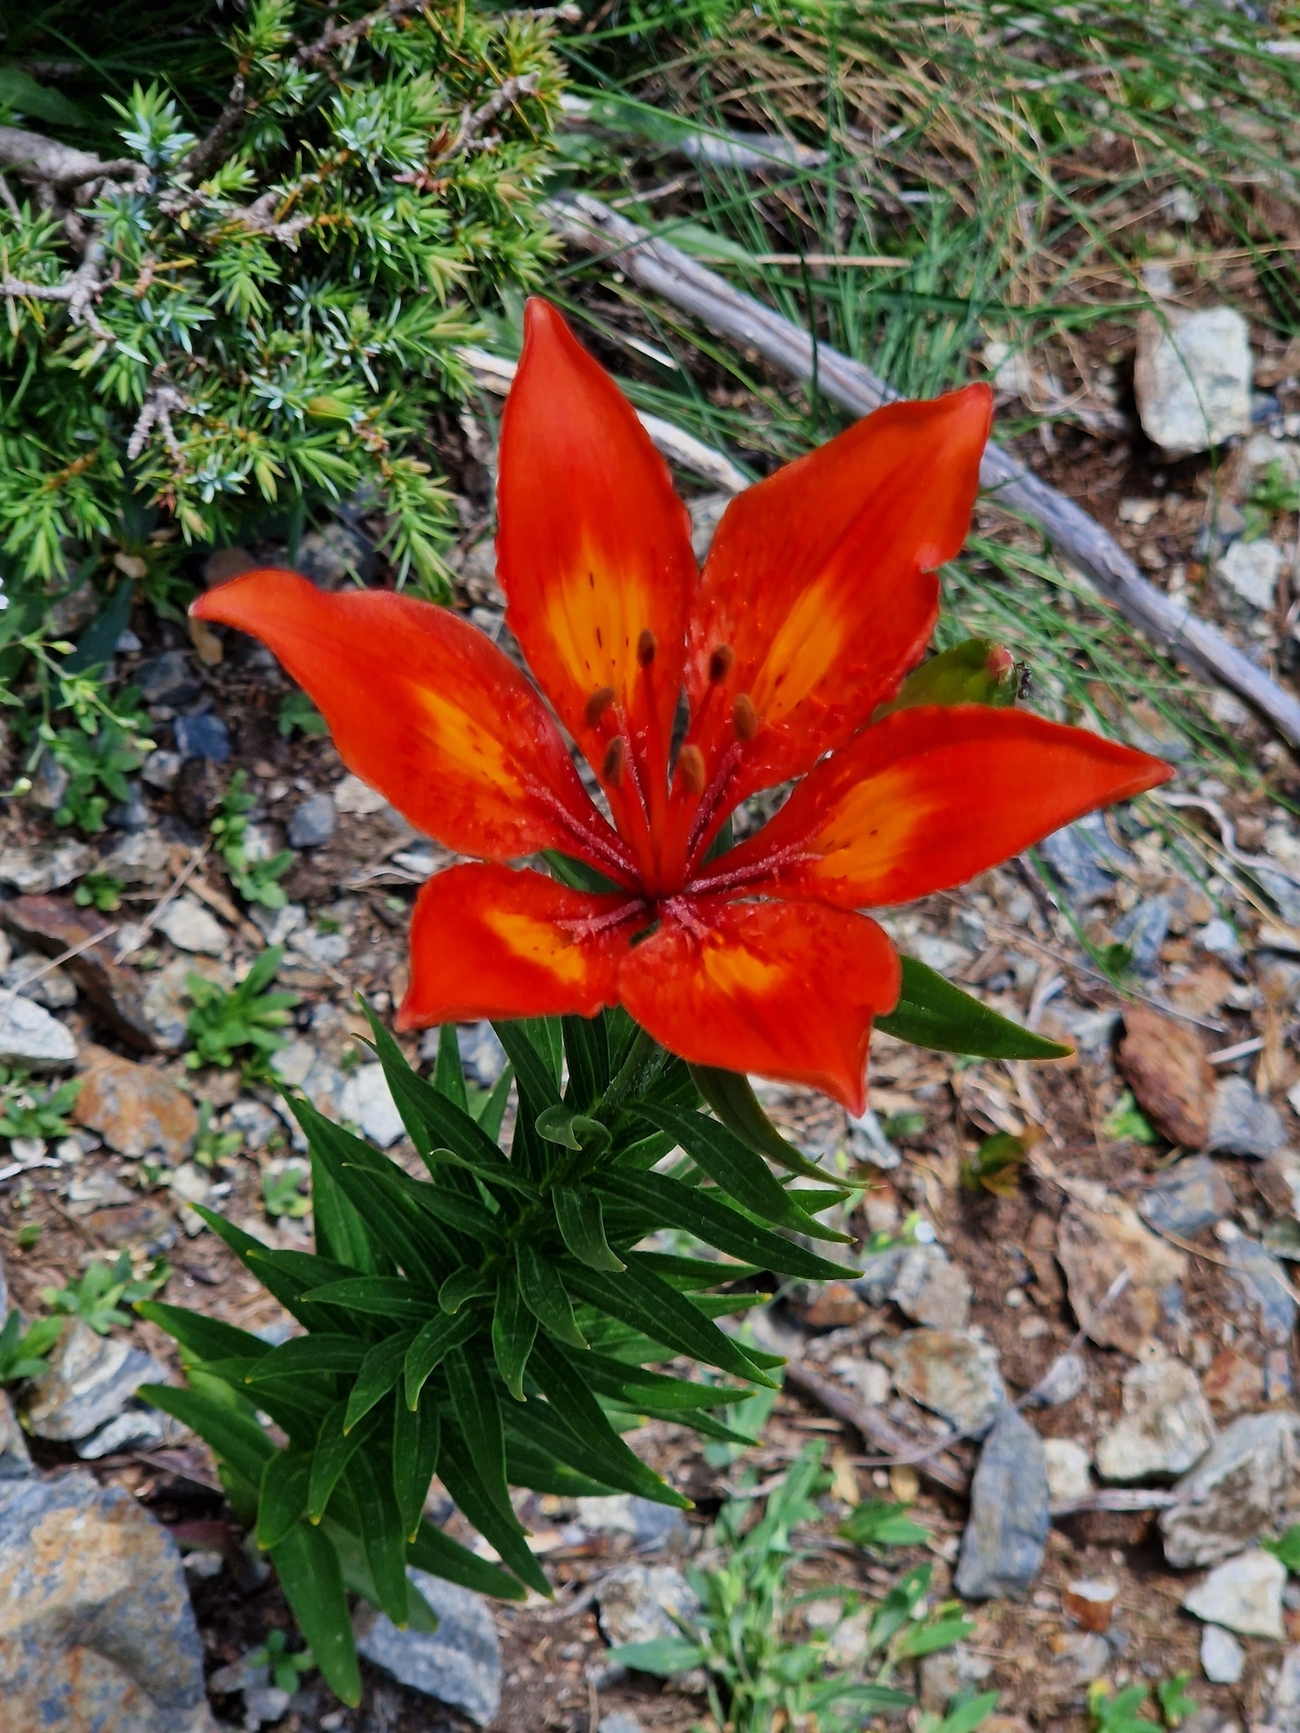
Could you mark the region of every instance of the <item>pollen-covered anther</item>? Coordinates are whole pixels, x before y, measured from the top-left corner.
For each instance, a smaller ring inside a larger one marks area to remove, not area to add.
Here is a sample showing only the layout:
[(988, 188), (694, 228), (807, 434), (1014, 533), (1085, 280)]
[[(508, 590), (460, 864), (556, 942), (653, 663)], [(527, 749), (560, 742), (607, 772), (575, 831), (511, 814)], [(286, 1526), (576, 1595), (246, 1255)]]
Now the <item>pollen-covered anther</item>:
[(619, 734), (609, 741), (602, 764), (602, 777), (605, 782), (615, 787), (621, 786), (625, 773), (627, 758), (627, 746), (625, 738)]
[(657, 651), (657, 639), (655, 635), (648, 627), (641, 631), (638, 639), (636, 652), (639, 665), (643, 668), (649, 668), (654, 661)]
[(747, 743), (755, 738), (759, 725), (759, 717), (751, 698), (745, 692), (737, 695), (733, 705), (733, 723), (738, 740)]
[(677, 774), (682, 785), (690, 795), (698, 796), (703, 792), (706, 778), (706, 767), (703, 753), (698, 746), (691, 744), (683, 747), (677, 760)]
[(594, 691), (588, 699), (584, 708), (584, 713), (588, 726), (594, 729), (598, 726), (602, 717), (615, 700), (617, 695), (613, 687), (605, 686)]
[(727, 677), (735, 661), (734, 652), (730, 645), (723, 644), (716, 647), (710, 655), (708, 666), (708, 678), (711, 684), (717, 685)]

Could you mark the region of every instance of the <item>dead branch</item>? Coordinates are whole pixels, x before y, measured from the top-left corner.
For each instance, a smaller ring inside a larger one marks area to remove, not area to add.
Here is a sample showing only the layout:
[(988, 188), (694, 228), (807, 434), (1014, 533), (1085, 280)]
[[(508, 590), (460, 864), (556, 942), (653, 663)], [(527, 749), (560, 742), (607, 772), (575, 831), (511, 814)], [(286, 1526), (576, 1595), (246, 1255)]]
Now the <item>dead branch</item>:
[(386, 0), (386, 4), (348, 25), (340, 26), (332, 19), (321, 35), (314, 43), (300, 47), (295, 57), (299, 65), (305, 67), (319, 63), (342, 48), (370, 33), (377, 24), (387, 21), (393, 21), (422, 9), (426, 0)]
[(171, 420), (172, 414), (189, 410), (191, 405), (183, 393), (170, 383), (160, 382), (152, 387), (147, 394), (128, 441), (126, 457), (133, 462), (140, 456), (154, 427), (158, 428), (169, 455), (179, 470), (185, 467), (184, 455)]
[(435, 160), (440, 163), (474, 148), (485, 128), (523, 96), (534, 94), (538, 88), (539, 78), (538, 74), (529, 74), (522, 77), (510, 77), (476, 110), (466, 105), (456, 134), (452, 142)]
[(148, 187), (149, 172), (145, 164), (134, 158), (103, 160), (93, 153), (75, 149), (26, 130), (0, 126), (0, 169), (9, 168), (24, 182), (46, 192), (71, 192), (101, 181), (125, 178), (133, 191), (142, 192)]
[(175, 163), (172, 175), (186, 175), (193, 185), (202, 180), (220, 161), (227, 141), (247, 112), (246, 80), (240, 72), (235, 79), (225, 105), (210, 131)]
[[(831, 1414), (854, 1428), (869, 1443), (904, 1461), (911, 1461), (915, 1453), (911, 1442), (879, 1411), (864, 1404), (800, 1360), (791, 1358), (786, 1361), (783, 1371), (785, 1383), (811, 1397)], [(969, 1492), (970, 1477), (951, 1457), (940, 1455), (921, 1455), (915, 1461), (916, 1470), (923, 1477), (948, 1490), (965, 1496)]]
[[(1252, 704), (1294, 746), (1300, 745), (1300, 702), (1188, 607), (1155, 589), (1111, 536), (1073, 501), (1049, 486), (1003, 448), (990, 443), (981, 468), (981, 482), (1004, 508), (1039, 527), (1064, 560), (1088, 575), (1104, 598), (1161, 651), (1178, 659), (1198, 675), (1215, 680)], [(559, 195), (546, 206), (554, 228), (573, 244), (613, 257), (639, 282), (742, 347), (753, 349), (775, 366), (806, 381), (816, 376), (820, 392), (856, 415), (863, 415), (898, 397), (892, 387), (859, 362), (822, 343), (711, 270), (586, 194)]]

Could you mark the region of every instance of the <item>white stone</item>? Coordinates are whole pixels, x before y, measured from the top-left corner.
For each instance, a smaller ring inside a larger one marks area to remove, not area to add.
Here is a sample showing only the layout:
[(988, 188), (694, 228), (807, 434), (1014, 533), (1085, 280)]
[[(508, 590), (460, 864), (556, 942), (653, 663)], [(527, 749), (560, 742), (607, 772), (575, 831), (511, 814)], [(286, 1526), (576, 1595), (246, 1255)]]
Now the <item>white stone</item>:
[(354, 775), (348, 773), (333, 789), (334, 804), (338, 812), (365, 816), (379, 812), (389, 803), (384, 796)]
[(1201, 1458), (1215, 1437), (1214, 1422), (1194, 1371), (1178, 1359), (1162, 1357), (1134, 1365), (1124, 1376), (1122, 1391), (1123, 1412), (1118, 1422), (1097, 1444), (1096, 1459), (1099, 1472), (1106, 1480), (1124, 1482), (1139, 1480), (1155, 1474), (1182, 1474)]
[(43, 895), (66, 886), (95, 868), (98, 857), (86, 844), (74, 839), (67, 839), (50, 850), (17, 847), (0, 850), (0, 880), (24, 894)]
[(382, 1148), (387, 1148), (404, 1134), (405, 1127), (391, 1094), (382, 1064), (374, 1063), (362, 1066), (349, 1077), (343, 1088), (340, 1109), (342, 1116), (358, 1125), (365, 1136)]
[(182, 895), (165, 908), (155, 924), (176, 947), (188, 952), (220, 957), (224, 955), (229, 946), (229, 936), (213, 914), (195, 899)]
[(29, 999), (16, 995), (12, 997), (0, 996), (0, 1065), (18, 1064), (37, 1071), (67, 1066), (75, 1061), (77, 1053), (76, 1043), (71, 1033), (47, 1011)]
[(1062, 1438), (1048, 1438), (1043, 1440), (1049, 1495), (1054, 1502), (1081, 1499), (1091, 1491), (1089, 1451), (1075, 1441)]
[(1285, 1635), (1282, 1614), (1282, 1593), (1286, 1580), (1286, 1568), (1275, 1555), (1257, 1548), (1230, 1559), (1210, 1572), (1207, 1577), (1184, 1596), (1182, 1605), (1196, 1616), (1244, 1635), (1254, 1635), (1281, 1641)]
[(1201, 1663), (1207, 1679), (1215, 1684), (1236, 1684), (1241, 1678), (1245, 1663), (1245, 1654), (1241, 1645), (1229, 1631), (1215, 1624), (1207, 1624), (1203, 1633), (1201, 1645)]
[(1175, 1485), (1175, 1502), (1162, 1512), (1159, 1520), (1167, 1561), (1176, 1568), (1215, 1564), (1241, 1551), (1292, 1505), (1300, 1475), (1300, 1420), (1292, 1413), (1274, 1410), (1239, 1417), (1221, 1433), (1204, 1459)]
[(1252, 365), (1247, 321), (1233, 309), (1222, 307), (1183, 313), (1168, 307), (1159, 315), (1145, 312), (1139, 320), (1137, 358), (1134, 383), (1139, 415), (1144, 430), (1153, 442), (1169, 452), (1192, 453), (1207, 450), (1228, 438), (1250, 433)]
[(1267, 609), (1274, 605), (1284, 557), (1281, 549), (1271, 540), (1263, 538), (1255, 541), (1236, 540), (1216, 564), (1216, 573), (1236, 594), (1256, 608)]

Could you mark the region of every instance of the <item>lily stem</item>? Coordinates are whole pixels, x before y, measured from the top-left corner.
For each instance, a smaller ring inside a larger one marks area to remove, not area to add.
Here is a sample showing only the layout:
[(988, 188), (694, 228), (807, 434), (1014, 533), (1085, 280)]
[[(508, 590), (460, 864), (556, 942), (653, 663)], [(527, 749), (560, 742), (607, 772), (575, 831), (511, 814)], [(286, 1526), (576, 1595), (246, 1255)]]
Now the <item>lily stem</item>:
[(607, 1121), (658, 1069), (663, 1059), (663, 1050), (644, 1028), (638, 1028), (637, 1034), (621, 1067), (604, 1092), (595, 1114)]

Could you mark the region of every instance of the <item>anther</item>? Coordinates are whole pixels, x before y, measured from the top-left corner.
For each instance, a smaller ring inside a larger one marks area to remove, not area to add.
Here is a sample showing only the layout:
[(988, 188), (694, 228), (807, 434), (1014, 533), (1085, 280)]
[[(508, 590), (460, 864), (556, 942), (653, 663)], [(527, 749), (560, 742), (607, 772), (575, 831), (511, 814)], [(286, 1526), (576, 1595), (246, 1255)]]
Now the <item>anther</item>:
[(642, 668), (648, 668), (654, 661), (657, 650), (657, 640), (655, 635), (650, 629), (646, 628), (641, 631), (638, 640), (636, 653), (638, 662)]
[(710, 682), (716, 685), (726, 678), (734, 664), (735, 656), (731, 646), (724, 644), (716, 647), (710, 655), (708, 667), (708, 677)]
[(627, 753), (626, 739), (619, 734), (609, 741), (604, 757), (602, 768), (603, 781), (615, 787), (621, 786), (625, 772)]
[(759, 726), (759, 716), (751, 699), (746, 693), (737, 694), (733, 707), (733, 722), (736, 734), (739, 740), (747, 743), (755, 737)]
[(616, 693), (613, 687), (605, 686), (594, 691), (586, 703), (584, 712), (588, 727), (596, 728), (602, 716), (616, 698)]
[(692, 795), (697, 796), (702, 793), (705, 785), (706, 771), (704, 756), (700, 748), (692, 744), (682, 748), (677, 761), (677, 772), (683, 787)]

